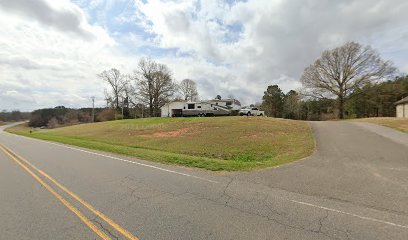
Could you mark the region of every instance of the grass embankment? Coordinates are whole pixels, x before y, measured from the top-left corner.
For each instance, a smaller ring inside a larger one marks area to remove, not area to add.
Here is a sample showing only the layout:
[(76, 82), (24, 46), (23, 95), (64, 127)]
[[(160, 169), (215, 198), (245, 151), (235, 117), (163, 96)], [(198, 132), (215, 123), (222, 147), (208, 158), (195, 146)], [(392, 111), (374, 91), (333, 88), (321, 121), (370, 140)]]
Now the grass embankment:
[(0, 126), (6, 125), (6, 123), (1, 121), (0, 122)]
[(404, 132), (408, 133), (408, 119), (406, 118), (401, 118), (383, 117), (379, 117), (375, 118), (372, 118), (356, 119), (353, 121), (358, 121), (371, 123), (380, 125), (388, 127)]
[(314, 149), (314, 143), (311, 130), (306, 122), (262, 117), (216, 117), (214, 118), (164, 118), (125, 120), (79, 125), (47, 130), (36, 130), (30, 133), (30, 128), (21, 125), (8, 129), (9, 132), (40, 139), (48, 140), (82, 147), (127, 155), (158, 162), (175, 164), (217, 171), (221, 170), (232, 171), (274, 166), (294, 161), (303, 158), (312, 154)]

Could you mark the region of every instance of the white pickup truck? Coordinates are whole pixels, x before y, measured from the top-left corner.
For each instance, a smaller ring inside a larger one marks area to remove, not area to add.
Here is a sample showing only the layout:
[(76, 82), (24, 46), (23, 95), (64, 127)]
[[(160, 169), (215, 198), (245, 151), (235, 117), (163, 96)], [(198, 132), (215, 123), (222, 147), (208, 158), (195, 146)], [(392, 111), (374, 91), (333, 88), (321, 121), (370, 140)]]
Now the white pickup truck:
[(257, 107), (250, 107), (246, 108), (242, 108), (239, 112), (240, 116), (246, 115), (249, 116), (264, 116), (265, 114), (265, 112), (264, 111), (260, 111)]

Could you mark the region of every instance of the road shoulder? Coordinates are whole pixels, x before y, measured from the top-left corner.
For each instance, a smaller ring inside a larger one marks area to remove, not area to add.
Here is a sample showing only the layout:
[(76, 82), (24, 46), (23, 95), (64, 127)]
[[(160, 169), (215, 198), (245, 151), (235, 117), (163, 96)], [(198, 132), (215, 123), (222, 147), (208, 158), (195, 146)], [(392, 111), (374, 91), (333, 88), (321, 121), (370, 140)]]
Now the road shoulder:
[(369, 131), (377, 134), (395, 142), (403, 145), (408, 147), (408, 134), (404, 133), (405, 132), (398, 131), (388, 127), (386, 127), (379, 125), (370, 123), (358, 122), (353, 122), (352, 124), (359, 126)]

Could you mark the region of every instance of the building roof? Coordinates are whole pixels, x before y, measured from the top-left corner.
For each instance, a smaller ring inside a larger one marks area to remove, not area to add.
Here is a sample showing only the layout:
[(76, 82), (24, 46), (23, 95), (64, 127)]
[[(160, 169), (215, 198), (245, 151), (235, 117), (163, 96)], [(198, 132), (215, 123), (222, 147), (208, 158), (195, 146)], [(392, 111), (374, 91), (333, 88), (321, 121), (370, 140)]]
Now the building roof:
[(401, 104), (408, 103), (408, 96), (396, 102), (395, 105)]

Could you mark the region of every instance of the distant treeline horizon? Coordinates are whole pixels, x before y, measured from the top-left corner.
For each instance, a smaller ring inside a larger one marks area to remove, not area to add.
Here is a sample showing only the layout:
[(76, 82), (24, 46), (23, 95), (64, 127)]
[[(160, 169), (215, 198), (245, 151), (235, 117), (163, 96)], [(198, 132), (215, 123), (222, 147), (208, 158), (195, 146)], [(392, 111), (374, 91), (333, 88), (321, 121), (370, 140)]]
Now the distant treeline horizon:
[[(0, 112), (0, 121), (5, 122), (11, 122), (29, 120), (29, 127), (43, 127), (52, 128), (82, 123), (99, 122), (121, 119), (124, 117), (133, 119), (138, 118), (149, 117), (146, 106), (139, 104), (132, 108), (124, 107), (123, 112), (127, 114), (122, 115), (122, 109), (117, 109), (110, 107), (98, 107), (94, 108), (94, 119), (92, 116), (92, 108), (88, 107), (82, 108), (69, 108), (62, 106), (38, 109), (31, 112), (21, 112), (18, 110), (8, 111), (4, 110)], [(376, 83), (369, 83), (357, 89), (345, 99), (345, 118), (390, 117), (395, 117), (396, 114), (395, 103), (404, 97), (408, 96), (408, 75), (390, 80)], [(267, 116), (299, 120), (327, 120), (337, 118), (337, 100), (326, 98), (308, 98), (293, 90), (289, 91), (285, 95), (278, 85), (270, 85), (264, 93), (262, 103), (258, 104), (261, 109), (265, 111)]]
[[(395, 103), (408, 95), (408, 75), (399, 77), (389, 80), (375, 83), (370, 82), (355, 90), (344, 99), (344, 118), (350, 118), (388, 117), (396, 117), (396, 112)], [(270, 85), (264, 93), (261, 109), (265, 111), (267, 116), (303, 120), (326, 120), (338, 118), (338, 99), (332, 98), (312, 98), (296, 91), (292, 90), (285, 94), (281, 90), (278, 85)]]

